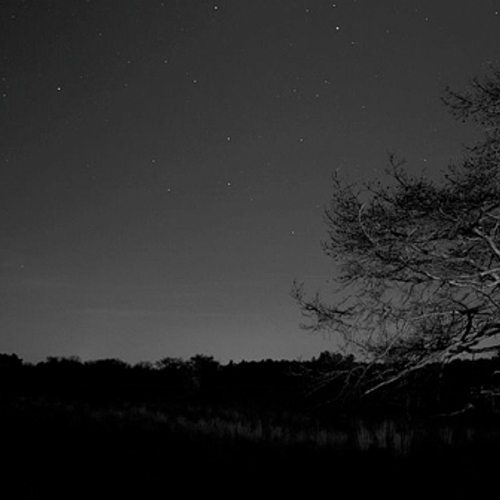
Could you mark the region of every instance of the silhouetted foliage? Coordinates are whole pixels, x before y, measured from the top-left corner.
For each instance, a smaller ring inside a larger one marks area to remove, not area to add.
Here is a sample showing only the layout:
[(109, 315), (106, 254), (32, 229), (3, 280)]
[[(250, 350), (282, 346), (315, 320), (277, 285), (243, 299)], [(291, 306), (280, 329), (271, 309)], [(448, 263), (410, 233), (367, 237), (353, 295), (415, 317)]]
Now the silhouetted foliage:
[(431, 365), (402, 379), (389, 390), (380, 390), (372, 398), (360, 397), (363, 390), (356, 388), (357, 377), (352, 376), (368, 369), (375, 370), (379, 368), (355, 360), (352, 355), (344, 356), (339, 353), (325, 351), (308, 361), (273, 360), (230, 362), (223, 365), (210, 356), (197, 355), (187, 360), (166, 357), (155, 363), (138, 363), (132, 366), (116, 358), (83, 362), (75, 357), (50, 357), (36, 365), (26, 364), (15, 355), (1, 355), (0, 375), (1, 397), (11, 395), (46, 397), (106, 406), (120, 404), (152, 404), (156, 405), (189, 404), (245, 408), (249, 411), (287, 410), (298, 413), (310, 413), (341, 416), (360, 414), (371, 415), (402, 415), (406, 417), (450, 413), (472, 404), (485, 413), (496, 411), (491, 398), (500, 388), (496, 374), (500, 369), (500, 358), (469, 360), (456, 360), (445, 367), (439, 364)]
[[(15, 498), (53, 498), (56, 490), (66, 498), (132, 498), (153, 497), (164, 491), (166, 477), (170, 485), (177, 480), (183, 488), (195, 477), (200, 492), (207, 491), (207, 481), (213, 481), (217, 492), (224, 479), (241, 477), (241, 484), (257, 475), (268, 489), (269, 479), (275, 479), (281, 495), (285, 481), (304, 476), (315, 484), (322, 478), (330, 485), (332, 469), (340, 477), (353, 481), (372, 476), (377, 480), (390, 470), (399, 476), (406, 469), (410, 481), (417, 474), (435, 479), (446, 471), (452, 478), (461, 470), (493, 476), (496, 462), (485, 458), (500, 447), (494, 396), (500, 386), (494, 378), (500, 367), (500, 359), (457, 360), (445, 366), (428, 366), (400, 380), (391, 391), (381, 390), (365, 398), (344, 397), (351, 372), (367, 368), (352, 357), (326, 351), (308, 361), (269, 360), (219, 363), (210, 356), (198, 355), (186, 360), (167, 357), (156, 363), (128, 364), (116, 359), (81, 362), (78, 358), (51, 358), (37, 364), (28, 364), (16, 357), (1, 357), (11, 368), (0, 369), (0, 424), (5, 432), (1, 450), (8, 463), (3, 475), (17, 487)], [(338, 377), (318, 389), (318, 379), (336, 370)], [(30, 495), (19, 491), (20, 485), (26, 485)]]
[(0, 356), (0, 369), (6, 369), (17, 368), (21, 366), (22, 364), (22, 360), (15, 354), (9, 354), (1, 353)]

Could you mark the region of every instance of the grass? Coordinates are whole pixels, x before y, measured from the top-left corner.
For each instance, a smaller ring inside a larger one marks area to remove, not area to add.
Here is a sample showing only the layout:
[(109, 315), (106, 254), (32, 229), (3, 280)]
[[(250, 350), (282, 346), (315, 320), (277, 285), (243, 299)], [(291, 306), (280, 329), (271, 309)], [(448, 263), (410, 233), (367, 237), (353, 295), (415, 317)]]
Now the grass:
[(129, 404), (125, 403), (93, 407), (80, 402), (49, 401), (40, 398), (35, 400), (25, 399), (0, 408), (2, 419), (15, 427), (24, 426), (35, 429), (52, 425), (68, 431), (81, 431), (126, 432), (131, 431), (160, 433), (194, 439), (209, 439), (227, 443), (244, 442), (260, 445), (300, 447), (315, 449), (330, 449), (340, 451), (374, 451), (389, 452), (396, 457), (404, 457), (427, 447), (446, 449), (469, 448), (473, 446), (500, 446), (500, 421), (490, 421), (488, 425), (479, 425), (475, 423), (452, 424), (445, 422), (428, 421), (412, 424), (406, 421), (387, 418), (370, 419), (364, 418), (353, 419), (335, 424), (285, 412), (250, 412), (230, 407), (215, 407), (185, 404), (181, 405), (149, 406), (145, 404)]
[(315, 486), (333, 484), (375, 488), (383, 477), (391, 479), (419, 477), (430, 478), (460, 477), (465, 470), (468, 478), (478, 478), (494, 464), (486, 459), (487, 454), (500, 451), (500, 425), (451, 424), (444, 422), (409, 423), (392, 419), (354, 419), (335, 424), (284, 412), (251, 412), (236, 408), (193, 405), (157, 405), (117, 403), (107, 406), (93, 406), (80, 402), (42, 400), (24, 399), (0, 407), (0, 423), (8, 439), (4, 447), (4, 456), (9, 456), (10, 477), (25, 489), (26, 496), (19, 492), (11, 498), (166, 498), (173, 485), (204, 492), (219, 491), (229, 478), (240, 481), (241, 491), (257, 489), (266, 481), (266, 489), (273, 482), (282, 492), (288, 487), (293, 493), (302, 486), (309, 492)]

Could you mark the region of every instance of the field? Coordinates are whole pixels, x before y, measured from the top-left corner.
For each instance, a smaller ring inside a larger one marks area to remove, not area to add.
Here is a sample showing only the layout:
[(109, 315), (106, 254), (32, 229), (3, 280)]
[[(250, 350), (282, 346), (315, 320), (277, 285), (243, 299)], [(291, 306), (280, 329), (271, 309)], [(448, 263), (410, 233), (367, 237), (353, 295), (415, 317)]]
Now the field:
[(30, 499), (53, 498), (174, 498), (186, 494), (213, 494), (232, 498), (251, 493), (274, 492), (281, 495), (316, 493), (333, 498), (344, 492), (360, 494), (411, 492), (475, 492), (490, 486), (495, 477), (498, 459), (494, 458), (500, 448), (500, 427), (493, 417), (480, 423), (465, 419), (452, 421), (436, 419), (418, 422), (388, 419), (328, 419), (284, 411), (256, 411), (221, 405), (115, 401), (108, 403), (45, 397), (4, 398), (1, 407), (1, 423), (3, 431), (4, 487), (12, 492), (3, 498)]
[(33, 366), (14, 355), (0, 355), (1, 497), (8, 499), (162, 499), (215, 494), (224, 498), (261, 495), (341, 498), (380, 494), (400, 497), (408, 494), (479, 495), (481, 490), (489, 491), (497, 473), (500, 444), (500, 415), (494, 399), (483, 398), (484, 394), (496, 394), (498, 384), (494, 378), (500, 369), (500, 359), (453, 363), (444, 371), (430, 367), (419, 379), (371, 398), (339, 399), (346, 382), (336, 377), (331, 384), (318, 384), (322, 374), (337, 368), (345, 374), (359, 367), (352, 359), (326, 354), (310, 361), (264, 361), (221, 364), (202, 354), (187, 360), (165, 358), (154, 365), (146, 363), (131, 366), (117, 359), (83, 362), (76, 358), (50, 358)]

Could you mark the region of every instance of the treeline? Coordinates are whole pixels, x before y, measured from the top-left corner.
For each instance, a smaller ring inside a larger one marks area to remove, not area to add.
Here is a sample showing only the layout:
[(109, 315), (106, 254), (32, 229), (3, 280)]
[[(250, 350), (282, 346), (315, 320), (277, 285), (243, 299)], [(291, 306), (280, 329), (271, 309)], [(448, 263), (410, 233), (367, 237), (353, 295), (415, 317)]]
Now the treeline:
[(375, 377), (383, 367), (370, 367), (356, 361), (353, 357), (325, 351), (311, 360), (272, 360), (231, 362), (222, 364), (210, 356), (199, 354), (188, 359), (165, 357), (154, 363), (148, 362), (129, 364), (117, 358), (83, 361), (76, 357), (50, 357), (36, 364), (25, 362), (15, 354), (0, 354), (0, 398), (27, 396), (77, 399), (102, 404), (124, 401), (161, 404), (192, 402), (199, 404), (244, 406), (257, 409), (265, 407), (305, 411), (351, 412), (423, 414), (448, 414), (464, 408), (485, 412), (495, 412), (498, 400), (496, 391), (500, 386), (500, 357), (473, 360), (458, 360), (444, 366), (430, 366), (426, 369), (367, 397), (363, 397), (363, 378)]
[(223, 365), (211, 356), (199, 354), (188, 359), (165, 357), (154, 363), (146, 362), (131, 364), (115, 358), (83, 361), (76, 357), (50, 357), (35, 364), (25, 362), (15, 354), (0, 354), (0, 385), (1, 395), (24, 394), (35, 396), (82, 399), (94, 402), (115, 402), (119, 400), (150, 402), (191, 402), (213, 404), (265, 405), (296, 404), (303, 392), (309, 378), (304, 373), (306, 363), (299, 361), (274, 360), (231, 362)]

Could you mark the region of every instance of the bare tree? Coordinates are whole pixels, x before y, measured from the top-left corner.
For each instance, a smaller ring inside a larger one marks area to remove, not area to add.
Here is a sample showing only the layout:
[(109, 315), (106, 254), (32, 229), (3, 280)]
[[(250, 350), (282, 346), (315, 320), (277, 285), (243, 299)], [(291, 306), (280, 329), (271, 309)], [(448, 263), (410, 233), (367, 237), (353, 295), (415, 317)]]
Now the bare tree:
[(302, 326), (313, 330), (326, 329), (338, 333), (347, 348), (356, 350), (382, 378), (364, 377), (369, 381), (368, 392), (397, 380), (409, 373), (433, 363), (441, 364), (462, 355), (498, 350), (496, 338), (500, 331), (500, 70), (493, 70), (486, 78), (473, 80), (465, 93), (446, 88), (442, 100), (455, 116), (464, 120), (474, 120), (482, 129), (485, 137), (472, 147), (467, 147), (461, 164), (448, 166), (437, 181), (424, 175), (412, 176), (406, 171), (404, 162), (390, 156), (387, 183), (375, 182), (362, 185), (347, 184), (337, 174), (333, 176), (333, 196), (324, 214), (329, 234), (323, 250), (336, 266), (332, 303), (327, 303), (320, 295), (307, 296), (302, 285), (295, 284), (293, 293), (309, 323)]

